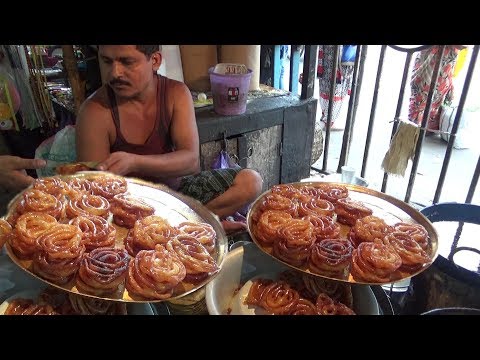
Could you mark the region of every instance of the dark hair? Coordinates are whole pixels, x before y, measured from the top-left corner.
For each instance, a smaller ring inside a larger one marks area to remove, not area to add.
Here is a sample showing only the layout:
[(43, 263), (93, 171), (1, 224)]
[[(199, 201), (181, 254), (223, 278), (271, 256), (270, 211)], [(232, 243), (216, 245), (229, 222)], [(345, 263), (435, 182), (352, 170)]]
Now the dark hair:
[(159, 45), (136, 45), (136, 49), (144, 54), (148, 58), (155, 52), (159, 51)]

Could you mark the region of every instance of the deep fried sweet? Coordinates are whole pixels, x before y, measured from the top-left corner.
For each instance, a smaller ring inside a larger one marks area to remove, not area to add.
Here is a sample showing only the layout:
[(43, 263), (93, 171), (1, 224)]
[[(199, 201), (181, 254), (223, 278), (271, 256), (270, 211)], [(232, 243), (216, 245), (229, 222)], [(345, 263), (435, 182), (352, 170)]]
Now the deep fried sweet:
[(300, 298), (298, 292), (292, 288), (291, 288), (289, 284), (282, 281), (275, 281), (265, 287), (260, 300), (259, 305), (267, 311), (272, 314), (278, 315), (287, 314), (291, 313), (296, 307)]
[(184, 281), (191, 283), (196, 284), (206, 279), (210, 275), (219, 270), (219, 269), (215, 261), (203, 245), (192, 236), (184, 234), (180, 234), (167, 242), (166, 249), (172, 253), (176, 254), (185, 267), (186, 271), (186, 275)]
[(130, 229), (124, 239), (124, 244), (125, 248), (129, 254), (130, 256), (135, 257), (139, 251), (144, 250), (146, 249), (140, 247), (135, 244), (134, 238), (134, 234), (133, 229)]
[(107, 220), (99, 216), (79, 216), (70, 220), (69, 224), (76, 226), (82, 231), (82, 244), (85, 245), (87, 253), (88, 252), (100, 247), (115, 247), (115, 241), (116, 231), (115, 227), (109, 224)]
[(333, 204), (329, 201), (318, 198), (311, 198), (306, 201), (300, 202), (298, 206), (297, 212), (300, 217), (304, 216), (313, 215), (321, 215), (333, 217), (335, 208)]
[(59, 315), (53, 308), (51, 305), (45, 304), (41, 305), (35, 304), (33, 300), (29, 299), (18, 298), (13, 300), (9, 303), (7, 308), (4, 313), (4, 315)]
[(149, 299), (166, 299), (172, 296), (174, 289), (186, 276), (186, 271), (185, 267), (178, 257), (178, 256), (170, 252), (162, 245), (156, 245), (154, 250), (143, 250), (138, 253), (133, 260), (130, 261), (126, 283), (126, 287), (129, 292), (130, 296), (135, 295)]
[(395, 231), (406, 233), (412, 237), (420, 246), (423, 250), (427, 251), (429, 244), (429, 236), (427, 230), (421, 224), (403, 223), (401, 222), (394, 225), (393, 227)]
[(136, 222), (133, 229), (131, 229), (125, 240), (126, 247), (130, 254), (134, 257), (139, 250), (153, 250), (157, 244), (161, 244), (166, 245), (167, 242), (175, 237), (179, 233), (179, 229), (172, 227), (163, 217), (152, 215)]
[(7, 240), (8, 237), (12, 231), (12, 228), (10, 224), (6, 221), (2, 219), (0, 219), (0, 249), (1, 249)]
[(210, 224), (205, 223), (183, 222), (175, 227), (181, 232), (191, 236), (198, 241), (205, 247), (209, 254), (213, 254), (215, 249), (216, 239), (216, 233), (214, 229)]
[(319, 197), (319, 191), (316, 187), (312, 186), (308, 186), (306, 185), (298, 188), (298, 192), (301, 194), (309, 196), (314, 198)]
[(314, 186), (318, 191), (318, 196), (321, 198), (329, 201), (335, 205), (338, 200), (347, 198), (349, 194), (347, 187), (342, 185), (326, 184), (321, 184)]
[(79, 162), (75, 163), (71, 163), (65, 164), (58, 166), (55, 168), (55, 172), (60, 175), (71, 175), (81, 171), (84, 171), (95, 170), (83, 163), (77, 163)]
[(71, 305), (72, 311), (72, 315), (126, 315), (126, 309), (124, 304), (116, 303), (116, 302), (99, 299), (86, 297), (70, 293), (69, 292), (69, 301)]
[(347, 198), (339, 198), (335, 204), (335, 211), (337, 214), (337, 219), (340, 223), (352, 226), (355, 225), (356, 220), (367, 216), (372, 215), (373, 211), (364, 205), (362, 202), (353, 200), (347, 197)]
[(302, 218), (302, 220), (308, 221), (312, 224), (314, 228), (313, 233), (317, 241), (328, 238), (333, 239), (339, 237), (340, 233), (340, 226), (336, 223), (332, 217), (324, 215), (309, 215)]
[(360, 243), (365, 242), (372, 242), (376, 239), (382, 240), (385, 236), (393, 231), (392, 227), (386, 224), (384, 220), (378, 217), (374, 216), (368, 216), (358, 220), (352, 228), (349, 234), (349, 238), (354, 246), (357, 247)]
[(278, 277), (278, 280), (284, 281), (288, 283), (291, 287), (298, 291), (301, 296), (303, 296), (303, 293), (305, 289), (305, 287), (302, 280), (302, 273), (296, 270), (290, 269), (281, 272)]
[(272, 194), (276, 194), (286, 198), (291, 199), (300, 193), (300, 191), (295, 187), (291, 185), (287, 184), (280, 184), (272, 186), (271, 191)]
[(109, 176), (102, 177), (96, 177), (93, 182), (92, 186), (92, 190), (95, 195), (101, 196), (107, 199), (112, 199), (115, 195), (125, 193), (127, 190), (127, 183), (125, 179), (121, 177)]
[(317, 315), (355, 315), (354, 311), (343, 304), (335, 301), (327, 295), (322, 293), (318, 297), (316, 303)]
[(391, 246), (402, 259), (402, 264), (399, 270), (411, 271), (409, 272), (416, 270), (425, 264), (429, 263), (431, 261), (430, 257), (411, 236), (406, 233), (400, 232), (394, 232), (387, 235), (383, 240), (384, 244)]
[(351, 274), (356, 281), (363, 281), (375, 283), (382, 283), (389, 282), (391, 275), (402, 265), (402, 260), (392, 247), (385, 245), (377, 239), (375, 242), (363, 242), (353, 251), (352, 258)]
[(64, 196), (69, 192), (70, 188), (68, 184), (64, 181), (57, 177), (47, 177), (45, 178), (36, 179), (33, 183), (33, 188), (54, 196), (60, 200), (62, 200)]
[(283, 211), (273, 210), (267, 210), (262, 213), (256, 226), (256, 233), (257, 238), (267, 244), (274, 243), (278, 238), (278, 229), (287, 224), (292, 218), (290, 214)]
[(33, 257), (33, 271), (40, 276), (57, 284), (65, 284), (74, 276), (79, 267), (82, 256), (86, 248), (81, 243), (81, 231), (77, 226), (62, 224), (57, 224), (44, 231), (37, 240), (37, 249)]
[(280, 195), (276, 193), (271, 193), (273, 194), (266, 195), (261, 205), (261, 211), (272, 210), (285, 211), (283, 212), (289, 213), (292, 217), (296, 217), (297, 213), (297, 203), (286, 197)]
[(308, 221), (297, 219), (292, 219), (278, 229), (278, 241), (275, 242), (273, 248), (273, 254), (280, 259), (294, 266), (301, 266), (308, 258), (310, 256), (311, 248), (315, 240), (313, 233), (313, 225)]
[(317, 315), (317, 310), (315, 304), (314, 304), (310, 301), (304, 298), (300, 297), (298, 300), (297, 304), (293, 308), (289, 314), (290, 315)]
[(90, 180), (82, 178), (72, 178), (67, 181), (67, 183), (70, 188), (70, 193), (68, 194), (71, 198), (79, 196), (80, 195), (75, 193), (84, 193), (93, 195), (92, 184)]
[(14, 252), (19, 258), (26, 259), (31, 258), (37, 247), (36, 239), (51, 227), (57, 224), (57, 220), (52, 216), (45, 213), (35, 212), (27, 212), (18, 218), (12, 235), (10, 238), (10, 244)]
[(78, 216), (89, 216), (91, 215), (100, 216), (104, 218), (108, 218), (110, 211), (110, 205), (107, 199), (101, 196), (86, 194), (81, 194), (80, 196), (72, 199), (68, 200), (66, 207), (66, 216), (70, 219), (74, 218)]
[(130, 257), (125, 249), (102, 248), (98, 248), (83, 256), (76, 278), (76, 286), (79, 291), (98, 296), (102, 296), (116, 293), (119, 289), (123, 290), (124, 283), (127, 273)]
[(146, 217), (154, 214), (155, 209), (140, 199), (126, 194), (118, 194), (113, 197), (110, 201), (110, 210), (113, 214), (113, 220), (117, 225), (128, 228), (133, 228), (136, 221), (142, 219)]
[(348, 307), (352, 309), (353, 303), (353, 297), (351, 287), (351, 285), (347, 283), (327, 279), (303, 273), (301, 277), (304, 285), (307, 290), (308, 290), (309, 294), (308, 298), (315, 302), (319, 294), (323, 293), (329, 296), (335, 301), (341, 302)]
[(324, 239), (316, 242), (312, 247), (309, 259), (309, 268), (315, 273), (330, 277), (345, 279), (348, 275), (353, 248), (349, 241), (341, 239)]
[(48, 214), (54, 217), (59, 221), (63, 216), (64, 209), (61, 201), (52, 195), (36, 189), (27, 189), (23, 194), (23, 198), (18, 204), (15, 210), (19, 215), (29, 212), (40, 212)]

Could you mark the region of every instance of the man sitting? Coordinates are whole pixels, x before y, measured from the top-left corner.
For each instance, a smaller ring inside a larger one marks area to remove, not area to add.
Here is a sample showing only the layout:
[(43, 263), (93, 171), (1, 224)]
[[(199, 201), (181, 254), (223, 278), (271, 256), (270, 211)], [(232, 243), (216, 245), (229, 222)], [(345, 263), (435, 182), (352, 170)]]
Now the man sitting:
[[(254, 200), (260, 194), (262, 187), (262, 180), (259, 174), (253, 170), (247, 169), (236, 170), (232, 169), (214, 170), (200, 173), (199, 158), (199, 140), (192, 97), (190, 91), (184, 83), (156, 74), (162, 59), (158, 45), (99, 45), (99, 60), (105, 76), (106, 84), (93, 93), (82, 105), (78, 113), (76, 129), (77, 156), (79, 161), (99, 161), (98, 169), (108, 171), (120, 175), (140, 177), (151, 181), (164, 183), (173, 189), (198, 199), (223, 220)], [(223, 222), (226, 231), (237, 230), (246, 227), (243, 223)]]

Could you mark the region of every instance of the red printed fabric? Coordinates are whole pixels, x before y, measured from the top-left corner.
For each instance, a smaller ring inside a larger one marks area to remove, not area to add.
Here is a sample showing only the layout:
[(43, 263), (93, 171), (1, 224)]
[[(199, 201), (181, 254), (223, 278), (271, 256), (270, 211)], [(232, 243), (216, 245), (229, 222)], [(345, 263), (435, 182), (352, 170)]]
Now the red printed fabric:
[[(422, 123), (428, 95), (437, 57), (440, 46), (436, 45), (419, 52), (416, 57), (412, 73), (411, 84), (411, 94), (409, 108), (409, 120), (418, 124)], [(439, 75), (437, 80), (427, 123), (427, 128), (434, 130), (439, 130), (439, 111), (440, 107), (445, 101), (450, 102), (453, 98), (453, 74), (458, 51), (454, 46), (446, 46), (442, 60)]]

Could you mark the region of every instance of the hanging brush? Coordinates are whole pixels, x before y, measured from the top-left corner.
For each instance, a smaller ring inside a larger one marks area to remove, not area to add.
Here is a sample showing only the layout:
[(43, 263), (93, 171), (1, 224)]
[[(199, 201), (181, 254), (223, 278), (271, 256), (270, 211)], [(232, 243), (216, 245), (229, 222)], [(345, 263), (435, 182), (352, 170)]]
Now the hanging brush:
[(408, 161), (414, 157), (417, 140), (419, 135), (420, 129), (415, 123), (399, 120), (397, 130), (391, 141), (390, 146), (382, 162), (382, 169), (387, 173), (393, 175), (398, 175), (405, 176), (405, 171), (408, 165)]

